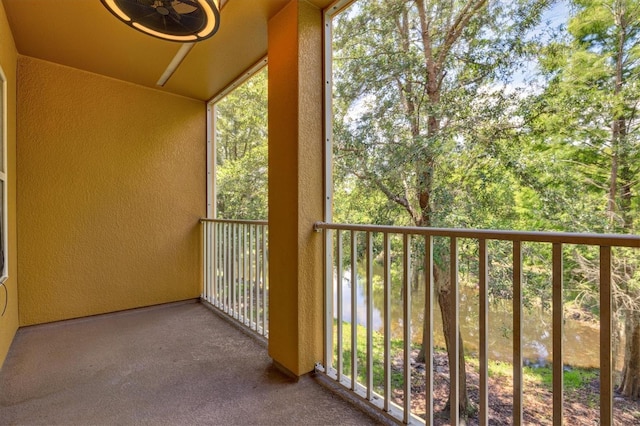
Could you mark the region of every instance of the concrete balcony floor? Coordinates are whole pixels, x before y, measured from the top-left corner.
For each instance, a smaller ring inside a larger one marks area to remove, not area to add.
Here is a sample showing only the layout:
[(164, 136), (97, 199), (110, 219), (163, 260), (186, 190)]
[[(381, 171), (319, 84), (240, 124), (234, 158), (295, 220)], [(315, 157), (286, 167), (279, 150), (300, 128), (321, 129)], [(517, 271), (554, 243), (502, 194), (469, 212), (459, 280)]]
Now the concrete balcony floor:
[(265, 346), (201, 304), (194, 301), (160, 306), (19, 329), (0, 376), (0, 424), (63, 424), (67, 425), (110, 424), (231, 425), (372, 424), (378, 421), (318, 383), (318, 379), (308, 375), (294, 382), (273, 367)]

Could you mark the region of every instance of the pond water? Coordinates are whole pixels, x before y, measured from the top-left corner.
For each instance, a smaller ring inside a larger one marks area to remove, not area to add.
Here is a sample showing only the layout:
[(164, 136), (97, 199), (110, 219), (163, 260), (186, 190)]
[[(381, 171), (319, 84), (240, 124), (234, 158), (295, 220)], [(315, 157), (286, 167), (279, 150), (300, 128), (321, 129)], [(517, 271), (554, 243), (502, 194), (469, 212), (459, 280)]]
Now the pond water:
[[(599, 368), (599, 323), (577, 320), (565, 314), (563, 334), (564, 350), (564, 364), (588, 368)], [(537, 308), (525, 309), (522, 322), (523, 334), (523, 357), (525, 365), (542, 366), (549, 364), (553, 358), (551, 309), (545, 310)], [(489, 359), (496, 361), (512, 362), (512, 309), (510, 300), (500, 300), (489, 304), (489, 322), (488, 341)], [(479, 292), (475, 287), (460, 287), (460, 325), (466, 353), (476, 354), (479, 346)], [(412, 307), (411, 324), (414, 343), (421, 343), (424, 314), (424, 286), (420, 285), (418, 289), (412, 289)], [(402, 299), (400, 294), (394, 294), (392, 298), (391, 321), (393, 338), (402, 338), (403, 329), (402, 312)], [(384, 324), (382, 290), (374, 290), (373, 299), (373, 329), (382, 333)], [(366, 327), (366, 300), (364, 286), (357, 284), (357, 323)], [(441, 318), (436, 299), (434, 297), (434, 346), (445, 347)], [(351, 317), (351, 283), (345, 278), (342, 285), (343, 305), (343, 320), (348, 322)], [(336, 303), (336, 286), (334, 282), (334, 318), (337, 318)]]

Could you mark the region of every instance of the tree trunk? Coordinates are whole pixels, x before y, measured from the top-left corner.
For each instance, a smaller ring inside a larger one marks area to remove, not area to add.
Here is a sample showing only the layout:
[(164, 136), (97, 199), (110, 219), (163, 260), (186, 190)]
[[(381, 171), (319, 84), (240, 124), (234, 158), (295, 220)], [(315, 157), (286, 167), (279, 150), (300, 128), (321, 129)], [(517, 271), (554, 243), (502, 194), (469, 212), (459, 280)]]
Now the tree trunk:
[[(444, 335), (448, 358), (448, 364), (450, 368), (455, 362), (455, 354), (452, 349), (452, 339), (456, 338), (457, 333), (459, 349), (458, 358), (458, 369), (459, 379), (458, 383), (459, 395), (459, 413), (466, 414), (468, 406), (468, 400), (466, 382), (466, 366), (464, 354), (463, 340), (460, 331), (454, 330), (449, 317), (454, 308), (451, 303), (450, 295), (451, 289), (450, 285), (439, 287), (438, 296), (438, 302), (442, 318), (443, 331)], [(450, 388), (449, 399), (446, 405), (449, 411), (451, 407), (452, 392)]]
[[(455, 355), (451, 347), (451, 340), (456, 335), (450, 320), (451, 313), (454, 309), (450, 297), (451, 285), (447, 281), (447, 274), (443, 273), (438, 266), (434, 266), (434, 283), (436, 291), (436, 295), (442, 319), (442, 328), (445, 340), (445, 344), (447, 352), (448, 365), (451, 366), (455, 361)], [(466, 383), (466, 366), (464, 354), (464, 345), (461, 333), (458, 329), (459, 359), (458, 365), (459, 379), (458, 383), (459, 395), (459, 412), (464, 414), (468, 412), (469, 404)], [(429, 338), (428, 333), (430, 328), (428, 322), (428, 317), (425, 312), (423, 328), (423, 344), (418, 355), (417, 362), (426, 363), (426, 348), (424, 344)], [(446, 411), (450, 410), (452, 396), (451, 387), (446, 407)], [(431, 291), (428, 287), (425, 291)]]
[[(609, 214), (610, 221), (613, 225), (618, 207), (616, 203), (618, 195), (618, 175), (620, 165), (624, 166), (624, 158), (621, 158), (621, 154), (625, 147), (623, 146), (626, 141), (626, 122), (623, 108), (618, 108), (623, 105), (616, 105), (615, 103), (611, 128), (611, 138), (612, 160), (610, 174), (610, 180), (607, 209)], [(619, 29), (617, 44), (614, 82), (614, 99), (618, 99), (625, 83), (623, 71), (624, 55), (624, 47), (626, 40), (626, 28), (622, 25)], [(621, 22), (620, 15), (615, 21)]]
[[(628, 36), (626, 24), (624, 17), (624, 9), (616, 9), (615, 21), (618, 26), (617, 43), (615, 55), (616, 59), (614, 82), (614, 97), (621, 104), (615, 104), (611, 129), (612, 160), (608, 201), (608, 210), (611, 220), (615, 219), (622, 222), (621, 227), (624, 232), (633, 232), (632, 193), (632, 184), (634, 177), (630, 169), (630, 159), (628, 154), (627, 125), (627, 118), (624, 111), (624, 102), (618, 99), (626, 82), (624, 76), (625, 45)], [(620, 385), (617, 390), (621, 395), (636, 400), (640, 399), (640, 311), (637, 307), (624, 310), (625, 326), (625, 355), (621, 381)], [(624, 271), (624, 276), (630, 277), (634, 275), (632, 271)]]
[(623, 396), (636, 400), (640, 399), (640, 311), (627, 311), (625, 321), (625, 335), (626, 339), (625, 346), (625, 355), (624, 368), (622, 374), (622, 380), (620, 385), (617, 390)]

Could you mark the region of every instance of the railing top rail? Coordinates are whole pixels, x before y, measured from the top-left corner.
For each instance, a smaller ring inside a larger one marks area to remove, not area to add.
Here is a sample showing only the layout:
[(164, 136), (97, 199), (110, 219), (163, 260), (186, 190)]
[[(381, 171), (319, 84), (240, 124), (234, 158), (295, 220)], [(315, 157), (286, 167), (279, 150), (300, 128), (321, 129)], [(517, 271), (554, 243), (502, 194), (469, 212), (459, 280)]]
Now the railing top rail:
[(331, 230), (342, 230), (404, 234), (414, 234), (430, 236), (465, 238), (475, 239), (554, 243), (589, 245), (612, 247), (625, 247), (640, 248), (640, 235), (630, 234), (599, 234), (556, 232), (523, 231), (501, 230), (469, 229), (391, 226), (377, 225), (342, 224), (321, 222), (316, 222), (313, 227), (317, 231), (326, 229)]
[(200, 220), (201, 223), (213, 222), (211, 223), (220, 223), (239, 224), (262, 225), (268, 225), (268, 221), (264, 220), (244, 220), (224, 219), (202, 218)]

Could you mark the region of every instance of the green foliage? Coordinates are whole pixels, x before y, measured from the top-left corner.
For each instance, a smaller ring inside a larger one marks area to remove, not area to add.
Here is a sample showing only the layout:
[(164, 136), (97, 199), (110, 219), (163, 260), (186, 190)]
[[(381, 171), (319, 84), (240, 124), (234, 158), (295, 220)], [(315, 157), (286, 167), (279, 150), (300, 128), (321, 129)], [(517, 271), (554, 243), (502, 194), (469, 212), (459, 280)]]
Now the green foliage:
[[(339, 222), (452, 227), (583, 232), (635, 232), (634, 219), (640, 215), (640, 199), (634, 190), (640, 180), (640, 122), (636, 111), (640, 101), (640, 8), (638, 0), (577, 1), (564, 5), (570, 11), (565, 22), (557, 28), (542, 24), (542, 15), (550, 3), (545, 1), (491, 2), (483, 5), (473, 1), (452, 2), (360, 0), (334, 20), (334, 220)], [(544, 301), (550, 285), (549, 271), (542, 268), (548, 249), (538, 244), (525, 253), (525, 302)], [(509, 258), (508, 247), (493, 256), (490, 293), (508, 297), (511, 278), (509, 261), (497, 259), (497, 255)], [(588, 278), (578, 259), (586, 249), (578, 248), (577, 257), (566, 260), (567, 284), (570, 289)], [(447, 25), (477, 5), (478, 12), (470, 15), (458, 38), (449, 43)], [(618, 164), (616, 191), (609, 203), (613, 158)], [(624, 132), (612, 135), (612, 121), (624, 123)], [(436, 263), (446, 267), (439, 259), (447, 250), (436, 244)], [(421, 20), (419, 4), (425, 5), (427, 28)], [(616, 77), (616, 58), (622, 58), (621, 77)], [(523, 71), (531, 76), (519, 83)], [(430, 89), (435, 77), (439, 84)]]
[(216, 179), (217, 217), (227, 219), (267, 219), (268, 173), (267, 116), (267, 69), (265, 68), (234, 90), (215, 105), (216, 123)]
[[(546, 1), (450, 2), (430, 2), (362, 0), (335, 19), (334, 57), (334, 211), (338, 217), (352, 223), (368, 219), (377, 223), (437, 226), (511, 228), (515, 216), (512, 209), (515, 177), (487, 148), (499, 137), (512, 141), (512, 112), (518, 96), (501, 90), (488, 90), (490, 86), (503, 87), (523, 65), (523, 60), (534, 53), (533, 44), (524, 37), (539, 21)], [(464, 20), (456, 32), (450, 26), (457, 18)], [(358, 197), (358, 210), (352, 208), (351, 193)]]
[[(565, 391), (569, 391), (583, 388), (589, 386), (594, 379), (598, 378), (600, 372), (596, 369), (569, 368), (563, 371), (563, 386)], [(533, 367), (525, 366), (523, 369), (523, 375), (529, 380), (540, 383), (549, 388), (551, 388), (553, 383), (553, 374), (552, 367)]]
[[(572, 368), (563, 369), (563, 389), (566, 391), (576, 390), (590, 386), (593, 380), (599, 378), (599, 370), (595, 369), (581, 368)], [(553, 380), (553, 371), (551, 366), (540, 367), (536, 366), (523, 366), (522, 372), (525, 383), (540, 384), (550, 389), (552, 388)], [(487, 365), (488, 369), (488, 375), (493, 378), (502, 377), (510, 379), (513, 377), (513, 364), (506, 362), (489, 360)], [(479, 359), (474, 357), (469, 357), (468, 361), (475, 369), (479, 370)]]
[[(568, 20), (566, 33), (552, 42), (540, 52), (541, 74), (546, 78), (546, 86), (529, 110), (531, 128), (537, 139), (563, 153), (568, 165), (569, 177), (558, 180), (559, 189), (575, 187), (571, 191), (579, 208), (566, 210), (570, 213), (588, 211), (590, 215), (570, 215), (572, 228), (594, 232), (633, 232), (633, 218), (638, 216), (637, 199), (632, 189), (637, 185), (640, 172), (640, 139), (637, 111), (640, 94), (638, 83), (640, 72), (640, 3), (636, 0), (574, 1), (574, 9)], [(581, 187), (576, 187), (572, 182), (578, 182)]]
[[(334, 19), (333, 62), (333, 220), (342, 222), (424, 226), (606, 233), (638, 233), (640, 164), (640, 0), (495, 1), (359, 0)], [(599, 285), (598, 253), (589, 247), (566, 248), (564, 266), (565, 297), (592, 312), (597, 312)], [(530, 306), (549, 306), (551, 284), (550, 247), (541, 243), (523, 246), (524, 302)], [(618, 250), (613, 261), (616, 312), (637, 310), (640, 291), (638, 250)], [(508, 299), (513, 294), (511, 247), (493, 242), (489, 251), (490, 297)], [(460, 246), (461, 257), (473, 259), (461, 265), (461, 274), (471, 283), (477, 280), (477, 250), (472, 243)], [(447, 241), (435, 240), (434, 253), (438, 267), (447, 270)], [(543, 22), (544, 12), (557, 6), (567, 20), (554, 26)], [(399, 262), (391, 264), (393, 277), (399, 277)]]
[[(372, 357), (374, 361), (372, 373), (374, 392), (383, 393), (384, 389), (384, 334), (373, 330), (372, 335), (373, 348)], [(366, 344), (367, 340), (366, 327), (358, 325), (356, 330), (357, 334), (357, 353), (358, 375), (357, 380), (362, 384), (366, 384), (366, 377), (367, 373), (366, 368), (367, 357)], [(352, 375), (351, 360), (352, 349), (350, 344), (351, 340), (352, 328), (350, 323), (343, 322), (342, 327), (344, 349), (342, 354), (344, 363), (343, 368), (343, 374), (348, 376)], [(390, 339), (391, 359), (396, 359), (402, 354), (403, 348), (403, 343), (401, 339)], [(391, 373), (391, 383), (392, 389), (398, 389), (402, 387), (403, 381), (403, 372), (396, 369), (392, 369)], [(337, 325), (334, 319), (334, 336), (336, 336)], [(334, 354), (337, 354), (337, 345), (334, 349)]]

